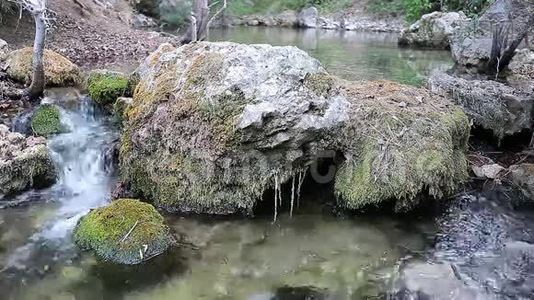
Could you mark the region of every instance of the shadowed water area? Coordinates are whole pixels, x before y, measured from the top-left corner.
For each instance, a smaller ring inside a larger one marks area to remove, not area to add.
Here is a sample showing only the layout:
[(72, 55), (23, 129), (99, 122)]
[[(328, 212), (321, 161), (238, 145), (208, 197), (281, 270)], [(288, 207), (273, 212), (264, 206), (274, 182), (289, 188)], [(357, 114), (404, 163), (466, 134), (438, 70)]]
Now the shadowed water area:
[[(72, 90), (57, 90), (44, 100), (61, 106), (61, 118), (67, 132), (49, 138), (48, 144), (60, 172), (59, 182), (48, 189), (28, 192), (3, 202), (0, 211), (0, 299), (248, 299), (252, 300), (301, 299), (529, 299), (534, 287), (534, 234), (534, 214), (528, 209), (515, 209), (510, 203), (516, 194), (507, 190), (488, 190), (459, 195), (442, 207), (418, 211), (410, 215), (394, 217), (381, 210), (358, 215), (336, 211), (331, 184), (316, 184), (308, 177), (303, 186), (301, 198), (292, 218), (287, 204), (279, 209), (278, 221), (274, 223), (270, 204), (257, 206), (255, 219), (237, 217), (219, 218), (170, 215), (165, 216), (178, 241), (178, 245), (166, 254), (138, 266), (119, 266), (100, 261), (91, 253), (81, 252), (72, 244), (70, 234), (78, 219), (91, 209), (107, 204), (116, 175), (110, 162), (109, 150), (119, 131), (87, 98)], [(320, 60), (330, 72), (351, 80), (370, 79), (386, 79), (417, 84), (433, 69), (451, 67), (449, 53), (437, 51), (418, 51), (397, 49), (395, 35), (348, 32), (309, 31), (257, 28), (235, 28), (211, 31), (212, 39), (298, 46)]]

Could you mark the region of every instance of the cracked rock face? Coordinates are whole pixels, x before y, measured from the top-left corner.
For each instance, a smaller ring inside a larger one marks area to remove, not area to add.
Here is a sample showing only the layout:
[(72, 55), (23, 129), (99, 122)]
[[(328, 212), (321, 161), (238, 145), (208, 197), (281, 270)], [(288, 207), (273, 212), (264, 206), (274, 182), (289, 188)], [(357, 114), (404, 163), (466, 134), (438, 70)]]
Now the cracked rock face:
[[(319, 62), (295, 47), (275, 47), (267, 45), (249, 45), (201, 42), (177, 48), (165, 44), (149, 56), (136, 72), (139, 80), (132, 102), (124, 111), (124, 133), (121, 139), (120, 155), (122, 180), (129, 185), (134, 193), (152, 201), (158, 206), (170, 211), (217, 214), (250, 213), (267, 189), (278, 189), (282, 183), (293, 184), (295, 176), (301, 175), (326, 151), (340, 151), (345, 158), (351, 158), (345, 166), (338, 193), (345, 198), (343, 205), (352, 208), (393, 198), (410, 198), (425, 189), (436, 197), (448, 192), (463, 180), (465, 169), (465, 142), (469, 129), (467, 119), (459, 109), (446, 100), (431, 95), (426, 91), (389, 82), (357, 83), (346, 82), (328, 74)], [(352, 189), (363, 182), (366, 189)], [(420, 119), (421, 114), (428, 114), (428, 118)], [(392, 177), (405, 180), (391, 181)]]
[(7, 195), (15, 194), (30, 188), (40, 188), (48, 186), (54, 183), (56, 179), (56, 170), (49, 152), (44, 138), (34, 137), (25, 138), (22, 134), (10, 132), (7, 126), (0, 124), (0, 199)]

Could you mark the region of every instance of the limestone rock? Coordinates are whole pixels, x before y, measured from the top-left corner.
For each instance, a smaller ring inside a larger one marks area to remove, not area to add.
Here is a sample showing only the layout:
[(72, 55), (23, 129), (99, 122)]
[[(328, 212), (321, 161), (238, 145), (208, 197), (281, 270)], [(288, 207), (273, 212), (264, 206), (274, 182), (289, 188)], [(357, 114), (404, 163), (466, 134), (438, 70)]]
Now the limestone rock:
[(438, 49), (449, 49), (450, 45), (449, 39), (460, 29), (464, 28), (470, 21), (463, 12), (435, 12), (421, 16), (420, 20), (411, 25), (401, 33), (399, 40), (400, 45), (412, 46), (416, 47)]
[(461, 110), (446, 99), (434, 96), (423, 89), (383, 81), (367, 83), (350, 83), (329, 75), (317, 60), (295, 47), (200, 42), (176, 48), (164, 44), (142, 63), (137, 72), (140, 78), (132, 103), (125, 111), (124, 133), (121, 139), (120, 159), (121, 179), (137, 194), (141, 194), (166, 210), (214, 214), (249, 213), (267, 190), (291, 181), (327, 153), (344, 160), (335, 179), (341, 205), (353, 209), (397, 198), (399, 209), (408, 209), (417, 203), (416, 196), (426, 190), (432, 197), (440, 197), (453, 191), (467, 176), (465, 153), (470, 124)]
[(318, 19), (319, 15), (318, 9), (312, 6), (313, 7), (306, 8), (301, 11), (298, 15), (298, 23), (299, 27), (306, 28), (316, 28), (317, 26)]
[[(45, 81), (47, 87), (54, 86), (71, 86), (80, 83), (79, 68), (65, 57), (51, 50), (45, 49), (44, 52), (44, 61)], [(27, 47), (10, 52), (6, 60), (6, 72), (8, 76), (18, 81), (25, 83), (31, 81), (32, 59), (32, 48)]]
[(7, 126), (0, 125), (0, 199), (6, 196), (31, 188), (39, 188), (46, 187), (54, 183), (56, 179), (56, 170), (45, 141), (47, 140), (33, 137), (25, 138), (22, 134), (10, 132)]
[(296, 27), (298, 24), (298, 16), (296, 12), (292, 10), (287, 10), (274, 16), (275, 21), (282, 27)]
[(445, 95), (453, 99), (454, 102), (463, 107), (468, 116), (472, 119), (474, 123), (484, 128), (492, 131), (497, 138), (501, 139), (506, 136), (518, 133), (525, 129), (532, 129), (532, 113), (534, 97), (532, 93), (527, 93), (499, 82), (488, 80), (469, 80), (458, 77), (454, 77), (440, 72), (435, 72), (428, 80), (428, 85), (431, 90), (436, 93)]

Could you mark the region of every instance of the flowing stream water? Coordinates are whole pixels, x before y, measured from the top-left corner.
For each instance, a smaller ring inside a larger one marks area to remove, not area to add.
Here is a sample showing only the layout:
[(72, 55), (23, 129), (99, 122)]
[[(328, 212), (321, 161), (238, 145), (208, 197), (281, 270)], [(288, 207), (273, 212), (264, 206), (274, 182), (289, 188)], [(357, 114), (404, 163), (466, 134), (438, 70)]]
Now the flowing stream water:
[[(58, 183), (47, 189), (27, 192), (4, 202), (0, 214), (0, 299), (245, 299), (249, 300), (306, 299), (529, 299), (534, 289), (534, 252), (533, 241), (534, 215), (531, 210), (516, 209), (510, 205), (511, 193), (492, 190), (464, 194), (451, 201), (444, 210), (423, 210), (408, 216), (392, 216), (383, 212), (356, 215), (336, 213), (331, 206), (332, 186), (324, 185), (304, 188), (301, 205), (291, 219), (287, 208), (282, 211), (277, 222), (273, 224), (271, 212), (258, 213), (255, 219), (166, 216), (167, 223), (180, 238), (181, 246), (144, 264), (133, 266), (119, 266), (100, 261), (91, 253), (81, 252), (71, 243), (70, 234), (78, 219), (92, 208), (107, 204), (115, 178), (109, 154), (119, 132), (93, 105), (91, 100), (72, 90), (52, 90), (44, 101), (59, 104), (66, 132), (49, 138), (48, 145), (60, 171)], [(432, 69), (451, 67), (449, 54), (438, 51), (411, 51), (396, 48), (395, 35), (254, 28), (236, 28), (212, 31), (213, 39), (299, 46), (321, 60), (331, 72), (349, 79), (387, 79), (416, 84)]]

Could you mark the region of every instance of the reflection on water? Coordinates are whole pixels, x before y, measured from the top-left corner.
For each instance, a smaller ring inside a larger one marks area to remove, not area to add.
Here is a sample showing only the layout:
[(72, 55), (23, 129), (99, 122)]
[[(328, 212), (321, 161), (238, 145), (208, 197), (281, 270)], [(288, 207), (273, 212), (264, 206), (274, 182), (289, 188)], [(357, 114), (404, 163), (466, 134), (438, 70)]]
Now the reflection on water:
[(243, 43), (264, 43), (281, 46), (290, 45), (297, 46), (322, 62), (330, 72), (349, 80), (366, 80), (387, 79), (403, 83), (419, 85), (422, 81), (432, 70), (439, 69), (448, 70), (453, 64), (449, 51), (428, 51), (397, 48), (397, 34), (391, 33), (376, 33), (348, 31), (317, 30), (313, 29), (303, 30), (296, 30), (284, 28), (252, 27), (236, 27), (231, 28), (210, 30), (210, 39), (214, 41), (229, 41)]

